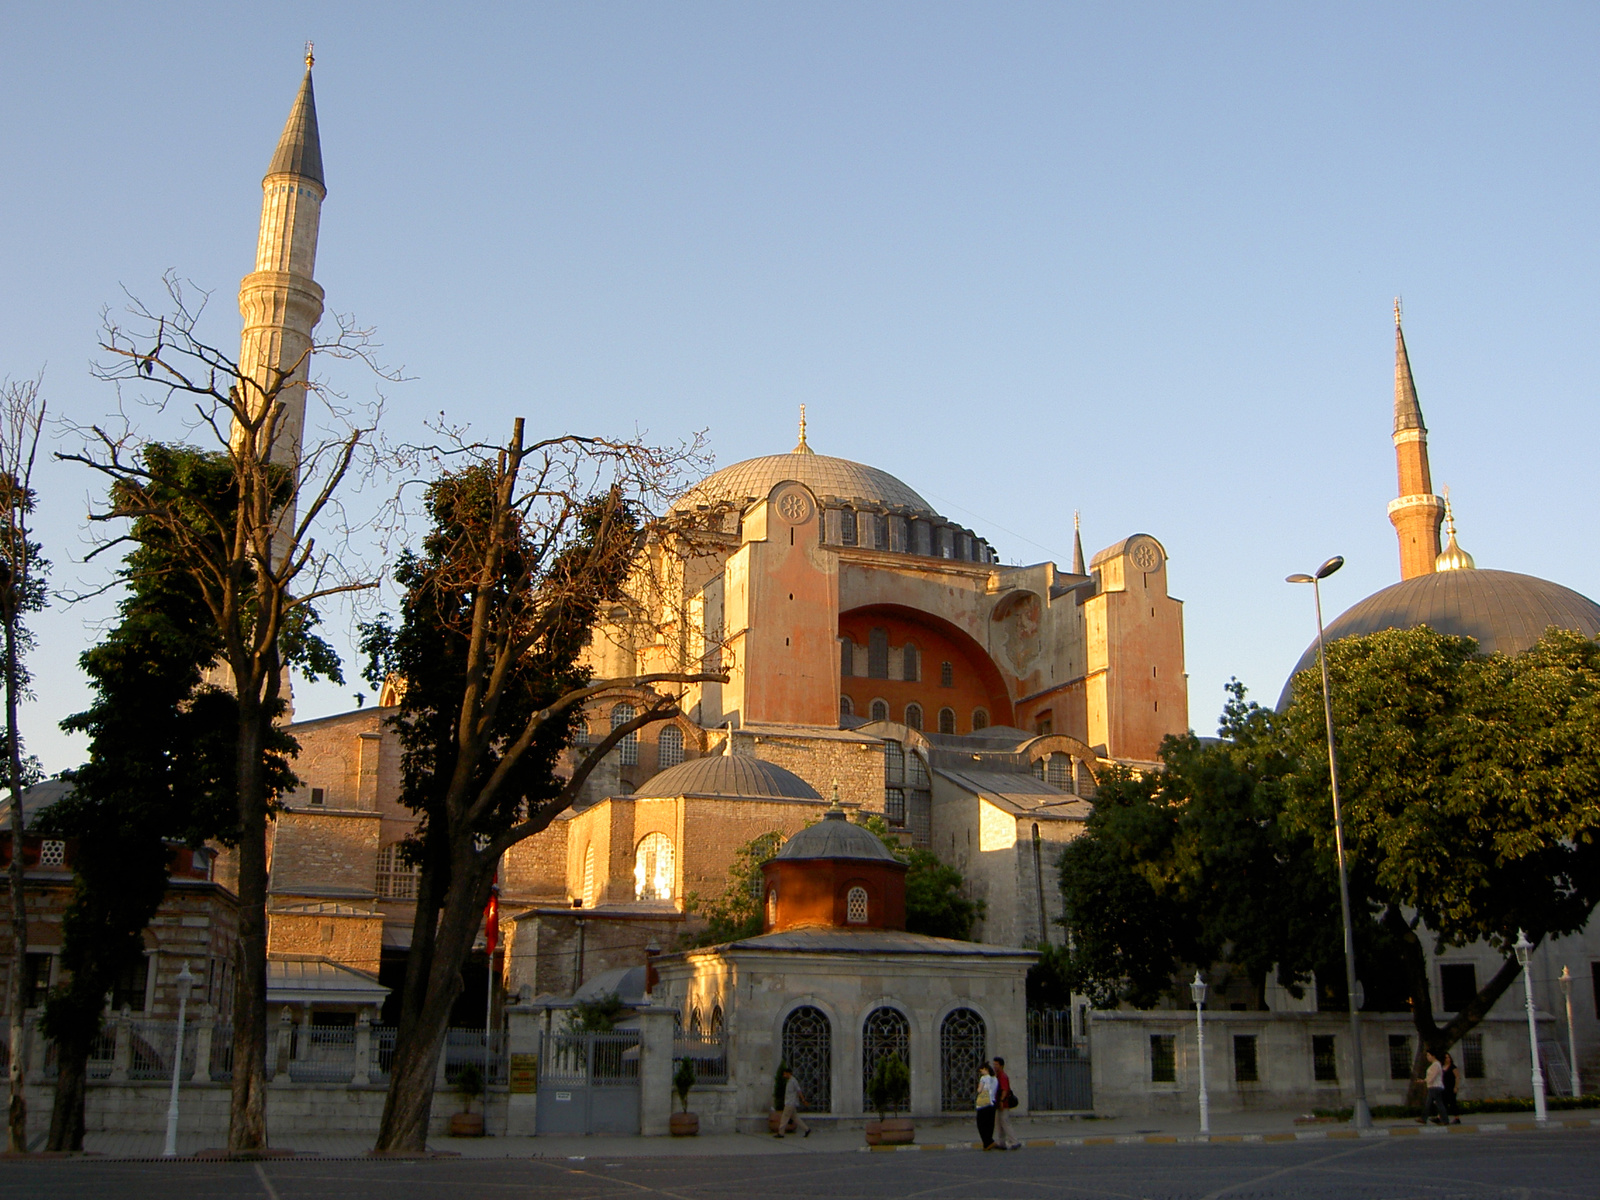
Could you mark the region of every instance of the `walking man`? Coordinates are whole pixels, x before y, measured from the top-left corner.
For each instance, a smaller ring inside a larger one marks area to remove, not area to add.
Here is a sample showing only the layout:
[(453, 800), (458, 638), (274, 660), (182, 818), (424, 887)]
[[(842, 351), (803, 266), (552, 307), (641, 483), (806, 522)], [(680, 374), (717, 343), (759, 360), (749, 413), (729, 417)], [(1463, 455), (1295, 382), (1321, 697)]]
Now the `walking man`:
[(784, 1072), (785, 1086), (782, 1111), (778, 1129), (774, 1136), (781, 1139), (792, 1122), (796, 1130), (808, 1138), (812, 1129), (798, 1116), (798, 1108), (804, 1101), (804, 1096), (792, 1071), (786, 1068)]
[(1005, 1059), (997, 1055), (992, 1061), (993, 1069), (998, 1082), (997, 1089), (995, 1140), (1005, 1150), (1016, 1150), (1021, 1148), (1021, 1142), (1015, 1136), (1009, 1116), (1009, 1110), (1017, 1105), (1017, 1099), (1011, 1089), (1010, 1081), (1005, 1069)]

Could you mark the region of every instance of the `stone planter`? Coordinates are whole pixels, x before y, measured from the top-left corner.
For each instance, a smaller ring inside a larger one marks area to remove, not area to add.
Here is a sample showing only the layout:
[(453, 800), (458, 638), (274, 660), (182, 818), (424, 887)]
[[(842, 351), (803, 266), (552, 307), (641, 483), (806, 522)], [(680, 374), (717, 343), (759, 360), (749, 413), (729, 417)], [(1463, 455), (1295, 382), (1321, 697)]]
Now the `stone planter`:
[(779, 1132), (780, 1121), (782, 1116), (781, 1110), (769, 1110), (768, 1123), (769, 1133), (775, 1134)]
[(914, 1142), (914, 1122), (909, 1118), (887, 1118), (887, 1119), (867, 1121), (865, 1127), (865, 1139), (869, 1146), (910, 1144)]
[(674, 1112), (670, 1115), (669, 1126), (670, 1134), (674, 1137), (680, 1137), (697, 1136), (699, 1128), (698, 1114), (687, 1112)]
[(483, 1137), (485, 1133), (483, 1113), (462, 1112), (453, 1114), (450, 1120), (449, 1133), (453, 1137)]

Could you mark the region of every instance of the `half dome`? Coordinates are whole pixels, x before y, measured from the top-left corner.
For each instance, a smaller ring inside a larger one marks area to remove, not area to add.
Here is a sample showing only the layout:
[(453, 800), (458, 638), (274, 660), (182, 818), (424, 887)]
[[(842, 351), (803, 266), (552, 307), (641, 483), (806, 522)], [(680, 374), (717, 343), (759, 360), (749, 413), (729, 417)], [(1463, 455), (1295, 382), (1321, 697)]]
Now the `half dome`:
[[(1327, 642), (1392, 629), (1408, 629), (1426, 625), (1441, 634), (1473, 637), (1483, 653), (1518, 654), (1532, 647), (1550, 626), (1593, 637), (1600, 633), (1600, 604), (1562, 585), (1534, 577), (1505, 571), (1457, 569), (1424, 575), (1392, 585), (1357, 603), (1324, 629)], [(1287, 705), (1294, 676), (1317, 661), (1315, 642), (1304, 653), (1291, 673), (1277, 704), (1280, 710)]]
[(821, 801), (821, 795), (802, 779), (778, 765), (743, 754), (708, 756), (692, 759), (660, 771), (636, 790), (635, 797), (648, 799), (699, 796), (762, 799), (787, 799)]
[(836, 807), (826, 813), (823, 820), (796, 833), (786, 841), (775, 857), (779, 859), (855, 859), (899, 862), (882, 840), (868, 830), (849, 821), (843, 810)]
[(765, 498), (777, 483), (787, 480), (799, 481), (819, 496), (830, 496), (870, 507), (904, 508), (931, 515), (935, 514), (928, 502), (902, 481), (882, 470), (850, 460), (811, 453), (788, 453), (752, 458), (718, 470), (689, 490), (673, 507), (681, 512), (698, 506), (728, 503), (740, 506)]

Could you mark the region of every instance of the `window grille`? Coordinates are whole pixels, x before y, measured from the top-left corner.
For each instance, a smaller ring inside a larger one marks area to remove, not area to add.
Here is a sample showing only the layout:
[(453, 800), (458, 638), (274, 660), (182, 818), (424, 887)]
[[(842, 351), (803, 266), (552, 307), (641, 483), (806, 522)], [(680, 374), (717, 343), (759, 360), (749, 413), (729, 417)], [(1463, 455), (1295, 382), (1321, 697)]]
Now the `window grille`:
[(972, 730), (976, 732), (987, 728), (989, 724), (989, 717), (985, 709), (979, 708), (974, 710), (972, 718)]
[(854, 644), (852, 639), (844, 636), (840, 641), (840, 658), (841, 676), (846, 677), (852, 677), (854, 668)]
[(130, 964), (119, 973), (112, 987), (111, 1005), (114, 1012), (120, 1012), (125, 1006), (134, 1012), (144, 1012), (151, 960), (147, 957), (142, 956), (137, 961)]
[(907, 681), (915, 682), (920, 680), (920, 668), (919, 657), (917, 649), (913, 644), (908, 643), (903, 647), (902, 656), (902, 678)]
[(1405, 1035), (1388, 1035), (1389, 1077), (1393, 1080), (1410, 1080), (1413, 1060), (1410, 1037)]
[(692, 1037), (699, 1037), (703, 1035), (703, 1028), (700, 1009), (697, 1005), (691, 1008), (689, 1027), (689, 1032)]
[(898, 740), (888, 739), (885, 743), (885, 777), (888, 784), (895, 785), (899, 784), (904, 780), (905, 770), (905, 754), (903, 746)]
[(720, 1005), (714, 1005), (711, 1011), (709, 1023), (709, 1034), (713, 1037), (720, 1037), (723, 1032), (724, 1021), (723, 1012)]
[(376, 892), (380, 898), (398, 900), (414, 900), (417, 895), (420, 867), (406, 862), (402, 854), (402, 843), (390, 843), (380, 849), (377, 859)]
[[(873, 1010), (864, 1021), (862, 1033), (862, 1068), (863, 1106), (866, 1111), (873, 1111), (870, 1091), (871, 1081), (881, 1061), (894, 1056), (910, 1067), (909, 1042), (910, 1027), (907, 1017), (895, 1008), (884, 1006)], [(909, 1097), (901, 1097), (900, 1106), (904, 1107), (909, 1101)]]
[(596, 899), (595, 892), (595, 848), (591, 845), (586, 847), (584, 857), (580, 898), (584, 907), (593, 907)]
[(856, 515), (853, 510), (845, 509), (840, 511), (841, 544), (847, 546), (854, 546), (857, 542), (857, 532)]
[(910, 729), (922, 730), (924, 720), (922, 707), (918, 704), (912, 703), (907, 705), (905, 712), (905, 723)]
[(684, 744), (682, 730), (675, 725), (668, 724), (661, 730), (658, 742), (658, 767), (664, 769), (684, 762)]
[(956, 720), (954, 710), (947, 707), (940, 710), (938, 717), (938, 726), (940, 734), (956, 734)]
[(1175, 1035), (1167, 1034), (1152, 1034), (1150, 1038), (1151, 1072), (1151, 1081), (1170, 1083), (1176, 1082), (1175, 1045)]
[(768, 890), (766, 898), (766, 919), (769, 927), (776, 926), (779, 893), (777, 887)]
[(795, 1009), (785, 1019), (782, 1037), (782, 1056), (798, 1083), (803, 1096), (801, 1110), (808, 1112), (831, 1112), (831, 1024), (825, 1013), (809, 1004)]
[(645, 836), (637, 846), (635, 871), (635, 900), (669, 900), (673, 897), (674, 877), (674, 849), (672, 841), (664, 834), (656, 832)]
[(889, 651), (887, 630), (882, 627), (874, 627), (869, 634), (868, 657), (868, 677), (878, 679), (888, 679), (888, 655)]
[(1233, 1041), (1235, 1076), (1237, 1082), (1259, 1082), (1257, 1056), (1257, 1035), (1235, 1035)]
[(64, 865), (65, 855), (65, 841), (57, 839), (47, 839), (42, 842), (40, 851), (39, 864), (41, 868), (59, 868)]
[(887, 721), (889, 713), (886, 701), (879, 699), (872, 702), (870, 712), (872, 721)]
[(1467, 1034), (1461, 1042), (1463, 1072), (1468, 1079), (1484, 1079), (1485, 1069), (1483, 1050), (1483, 1037), (1481, 1033)]
[(911, 787), (915, 789), (927, 789), (930, 785), (926, 765), (920, 755), (913, 751), (908, 757), (908, 778)]
[(896, 787), (886, 789), (885, 806), (885, 818), (891, 826), (899, 827), (905, 825), (906, 815), (906, 808), (905, 791), (901, 788)]
[[(638, 765), (638, 743), (637, 730), (628, 734), (617, 744), (620, 765)], [(633, 720), (637, 712), (630, 703), (623, 702), (614, 706), (611, 712), (611, 726), (613, 730)]]
[(1032, 772), (1040, 781), (1044, 781), (1046, 776), (1046, 763), (1044, 757), (1033, 761), (1031, 768)]
[(911, 833), (913, 846), (920, 849), (927, 849), (931, 847), (931, 793), (926, 790), (913, 790), (908, 798), (907, 823)]
[(971, 1111), (976, 1091), (979, 1065), (987, 1061), (986, 1044), (986, 1026), (981, 1016), (972, 1009), (960, 1008), (954, 1010), (943, 1019), (940, 1031), (941, 1077), (941, 1107), (943, 1111)]
[(1314, 1035), (1312, 1039), (1313, 1069), (1314, 1079), (1319, 1082), (1337, 1082), (1338, 1078), (1336, 1050), (1336, 1037), (1332, 1035)]
[(840, 713), (841, 719), (854, 716), (853, 704), (849, 696), (841, 695), (840, 700)]
[(866, 889), (859, 886), (850, 888), (847, 894), (847, 923), (854, 924), (864, 924), (868, 922), (869, 916), (868, 895)]
[(1046, 781), (1051, 785), (1067, 791), (1071, 791), (1072, 783), (1071, 759), (1068, 755), (1060, 754), (1051, 754), (1047, 760)]
[(940, 686), (946, 688), (953, 687), (953, 664), (947, 661), (941, 663), (940, 674)]
[(586, 746), (590, 744), (590, 734), (586, 720), (580, 718), (574, 728), (572, 742), (573, 746)]

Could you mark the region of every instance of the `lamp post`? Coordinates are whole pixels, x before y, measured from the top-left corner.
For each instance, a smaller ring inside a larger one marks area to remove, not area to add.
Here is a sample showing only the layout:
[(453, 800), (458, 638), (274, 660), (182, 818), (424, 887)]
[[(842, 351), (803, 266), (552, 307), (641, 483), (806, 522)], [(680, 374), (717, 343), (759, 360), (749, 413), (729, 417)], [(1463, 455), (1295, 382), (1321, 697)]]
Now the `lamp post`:
[(1523, 970), (1525, 989), (1525, 1001), (1529, 1034), (1531, 1062), (1531, 1077), (1534, 1097), (1536, 1122), (1547, 1122), (1545, 1083), (1540, 1063), (1535, 1010), (1530, 964), (1533, 945), (1527, 939), (1524, 931), (1520, 929), (1514, 948), (1517, 959)]
[(1287, 577), (1286, 582), (1300, 584), (1309, 583), (1313, 586), (1317, 624), (1317, 643), (1322, 683), (1339, 879), (1350, 1030), (1355, 1091), (1353, 1122), (1358, 1129), (1371, 1128), (1371, 1117), (1366, 1091), (1359, 1012), (1361, 990), (1356, 974), (1344, 833), (1339, 793), (1337, 763), (1328, 668), (1325, 654), (1323, 621), (1320, 600), (1320, 581), (1339, 570), (1344, 564), (1343, 556), (1334, 556), (1321, 565), (1314, 574), (1294, 574)]
[(1565, 1012), (1568, 1030), (1571, 1095), (1575, 1098), (1581, 1094), (1579, 1065), (1575, 1045), (1575, 1034), (1573, 1024), (1571, 992), (1572, 977), (1569, 969), (1565, 964), (1559, 978), (1563, 992)]
[(180, 1070), (182, 1062), (187, 999), (195, 977), (190, 973), (187, 961), (183, 961), (175, 981), (178, 999), (178, 1011), (169, 1103), (167, 1113), (165, 1144), (163, 1155), (167, 1157), (176, 1157), (177, 1132), (179, 1111)]
[(1209, 1134), (1209, 1119), (1208, 1096), (1205, 1065), (1205, 1049), (1203, 1023), (1203, 1008), (1208, 988), (1197, 969), (1190, 987), (1191, 993), (1196, 1009), (1199, 1081), (1199, 1095), (1200, 1133)]

